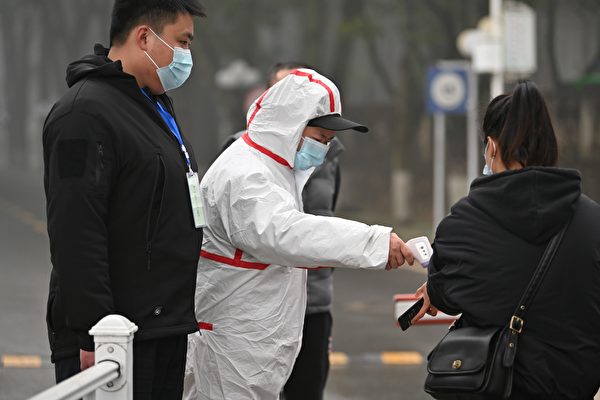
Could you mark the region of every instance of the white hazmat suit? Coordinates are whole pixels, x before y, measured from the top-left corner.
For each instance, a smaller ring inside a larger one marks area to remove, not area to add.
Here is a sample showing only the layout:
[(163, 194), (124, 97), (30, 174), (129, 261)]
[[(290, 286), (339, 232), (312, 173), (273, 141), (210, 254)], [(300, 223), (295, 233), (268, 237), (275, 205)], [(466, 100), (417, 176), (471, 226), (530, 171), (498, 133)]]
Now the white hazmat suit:
[(323, 266), (374, 269), (383, 269), (387, 265), (391, 228), (364, 224), (339, 218), (315, 216), (302, 212), (302, 185), (296, 185), (297, 174), (293, 168), (296, 151), (303, 131), (310, 119), (329, 114), (341, 114), (340, 92), (331, 81), (312, 70), (301, 69), (295, 71), (266, 91), (251, 107), (248, 113), (247, 133), (221, 154), (202, 179), (201, 188), (207, 224), (197, 276), (196, 309), (200, 332), (189, 336), (188, 356), (185, 383), (185, 397), (192, 399), (252, 399), (269, 400), (277, 398), (291, 371), (300, 346), (306, 301), (306, 268)]

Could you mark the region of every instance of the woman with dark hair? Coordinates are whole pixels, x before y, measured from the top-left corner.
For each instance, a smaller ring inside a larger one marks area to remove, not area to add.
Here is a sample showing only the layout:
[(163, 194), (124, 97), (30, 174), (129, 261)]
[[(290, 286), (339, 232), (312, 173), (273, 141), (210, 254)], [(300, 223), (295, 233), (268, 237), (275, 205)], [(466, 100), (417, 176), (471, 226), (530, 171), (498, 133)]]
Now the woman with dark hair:
[(544, 279), (528, 310), (520, 337), (514, 368), (514, 380), (511, 399), (592, 399), (600, 386), (600, 374), (597, 367), (600, 355), (600, 206), (581, 193), (581, 177), (577, 171), (556, 167), (558, 157), (557, 142), (545, 102), (537, 87), (532, 82), (519, 82), (511, 93), (496, 97), (488, 106), (483, 123), (485, 158), (484, 176), (473, 181), (468, 195), (453, 206), (450, 213), (437, 228), (427, 284), (418, 289), (427, 300), (416, 320), (426, 312), (435, 313), (436, 309), (452, 314), (462, 313), (460, 320), (461, 326), (496, 327), (506, 326), (534, 272), (550, 239), (568, 223), (567, 230)]

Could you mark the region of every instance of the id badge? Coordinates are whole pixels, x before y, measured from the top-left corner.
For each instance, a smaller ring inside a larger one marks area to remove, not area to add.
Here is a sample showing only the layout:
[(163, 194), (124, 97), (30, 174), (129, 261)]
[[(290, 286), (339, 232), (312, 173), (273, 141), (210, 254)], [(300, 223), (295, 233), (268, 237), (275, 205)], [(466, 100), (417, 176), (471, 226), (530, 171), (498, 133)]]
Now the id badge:
[(201, 228), (206, 227), (204, 212), (201, 195), (199, 178), (197, 172), (189, 172), (186, 174), (189, 191), (194, 222), (195, 228)]

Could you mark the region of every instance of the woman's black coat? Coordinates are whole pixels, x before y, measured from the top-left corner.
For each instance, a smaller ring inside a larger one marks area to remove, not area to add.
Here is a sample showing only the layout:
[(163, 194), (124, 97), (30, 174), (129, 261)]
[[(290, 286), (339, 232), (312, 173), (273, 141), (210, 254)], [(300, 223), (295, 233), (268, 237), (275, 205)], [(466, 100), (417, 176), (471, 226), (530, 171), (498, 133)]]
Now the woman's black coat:
[(465, 324), (480, 326), (502, 326), (507, 324), (537, 265), (550, 238), (566, 223), (570, 224), (548, 273), (529, 309), (519, 344), (515, 368), (513, 399), (592, 399), (600, 385), (600, 233), (600, 205), (580, 193), (580, 175), (576, 171), (556, 168), (526, 168), (476, 179), (472, 184), (469, 195), (454, 205), (450, 213), (438, 227), (434, 244), (434, 255), (429, 267), (428, 291), (432, 303), (442, 311), (453, 314), (462, 313)]

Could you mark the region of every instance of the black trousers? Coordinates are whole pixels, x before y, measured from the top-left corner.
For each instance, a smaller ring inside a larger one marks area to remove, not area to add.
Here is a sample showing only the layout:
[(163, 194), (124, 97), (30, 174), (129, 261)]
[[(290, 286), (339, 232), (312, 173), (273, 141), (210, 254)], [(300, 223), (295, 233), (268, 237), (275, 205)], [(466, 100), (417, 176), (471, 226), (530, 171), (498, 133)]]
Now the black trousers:
[(332, 317), (330, 312), (322, 312), (324, 313), (309, 314), (305, 316), (302, 345), (300, 352), (296, 360), (291, 374), (283, 390), (285, 400), (322, 400), (329, 370), (329, 348), (332, 325)]
[[(187, 346), (187, 334), (173, 337), (162, 338), (138, 342), (134, 342), (133, 389), (135, 400), (181, 400), (183, 392), (183, 382), (185, 369)], [(55, 372), (57, 384), (62, 381), (80, 372), (80, 364), (79, 357), (72, 357), (56, 361), (55, 366)]]
[(80, 372), (80, 360), (79, 356), (70, 357), (58, 360), (54, 363), (55, 371), (55, 378), (57, 384), (75, 375)]

